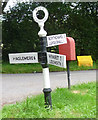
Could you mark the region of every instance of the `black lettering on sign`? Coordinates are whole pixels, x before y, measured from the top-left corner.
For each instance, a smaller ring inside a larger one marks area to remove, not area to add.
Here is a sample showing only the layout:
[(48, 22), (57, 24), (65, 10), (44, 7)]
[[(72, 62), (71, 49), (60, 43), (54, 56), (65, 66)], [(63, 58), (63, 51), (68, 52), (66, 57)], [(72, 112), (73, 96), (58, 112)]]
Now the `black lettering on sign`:
[(29, 56), (23, 57), (25, 56), (21, 57), (14, 57), (13, 60), (23, 60), (21, 61), (26, 60), (36, 60), (36, 57), (34, 56)]
[(60, 44), (64, 42), (61, 40), (56, 40), (58, 41), (53, 41), (49, 42), (49, 45), (55, 44), (59, 44), (60, 42)]
[(20, 57), (16, 57), (16, 60), (20, 60)]
[(59, 56), (55, 55), (51, 55), (50, 53), (49, 58), (52, 59), (59, 60)]
[(57, 40), (58, 39), (62, 39), (64, 37), (61, 35), (57, 35), (59, 36), (51, 36), (47, 39), (51, 40), (56, 39)]
[(13, 58), (13, 60), (16, 60), (16, 58)]
[(36, 57), (34, 55), (34, 60), (36, 60)]
[(60, 61), (64, 60), (63, 59), (61, 55), (60, 57)]
[(61, 66), (61, 62), (59, 61), (50, 60), (49, 63), (53, 65)]

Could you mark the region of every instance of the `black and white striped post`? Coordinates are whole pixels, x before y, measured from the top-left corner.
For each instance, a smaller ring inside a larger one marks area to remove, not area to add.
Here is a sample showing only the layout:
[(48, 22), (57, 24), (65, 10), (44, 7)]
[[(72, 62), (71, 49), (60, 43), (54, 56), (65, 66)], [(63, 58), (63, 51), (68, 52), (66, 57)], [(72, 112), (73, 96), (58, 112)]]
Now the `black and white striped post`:
[[(51, 91), (52, 91), (50, 87), (50, 81), (49, 74), (49, 70), (47, 62), (47, 56), (46, 41), (46, 37), (47, 33), (44, 29), (44, 24), (48, 18), (48, 12), (46, 8), (41, 6), (40, 6), (36, 8), (35, 8), (33, 12), (33, 18), (35, 22), (37, 22), (40, 28), (40, 32), (39, 30), (38, 34), (40, 38), (41, 48), (41, 52), (38, 53), (38, 59), (41, 64), (43, 68), (44, 83), (44, 88), (43, 89), (45, 101), (46, 108), (48, 108), (52, 109), (51, 95)], [(38, 19), (37, 16), (37, 12), (39, 11), (43, 11), (45, 14), (44, 18), (42, 19)]]

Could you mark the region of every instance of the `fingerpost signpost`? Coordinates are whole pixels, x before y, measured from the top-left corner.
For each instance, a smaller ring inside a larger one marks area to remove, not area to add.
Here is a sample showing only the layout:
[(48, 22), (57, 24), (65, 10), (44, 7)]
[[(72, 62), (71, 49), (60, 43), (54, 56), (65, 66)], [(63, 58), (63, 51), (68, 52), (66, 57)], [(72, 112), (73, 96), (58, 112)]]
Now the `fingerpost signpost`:
[[(48, 13), (47, 9), (41, 6), (40, 6), (36, 8), (35, 8), (33, 12), (33, 18), (35, 22), (37, 22), (40, 28), (40, 32), (39, 30), (38, 34), (40, 38), (41, 52), (38, 53), (38, 57), (39, 61), (41, 64), (43, 68), (44, 82), (44, 87), (43, 91), (44, 93), (45, 103), (46, 107), (50, 108), (49, 107), (52, 109), (51, 95), (51, 91), (52, 91), (50, 87), (50, 81), (49, 74), (49, 70), (47, 62), (47, 55), (46, 42), (47, 38), (46, 37), (47, 33), (44, 29), (44, 24), (48, 18)], [(42, 19), (38, 19), (37, 16), (37, 12), (40, 10), (42, 10), (45, 14), (44, 18)]]
[[(40, 32), (39, 30), (38, 35), (39, 36), (41, 49), (40, 52), (36, 52), (22, 53), (13, 53), (15, 54), (11, 53), (9, 54), (9, 58), (10, 64), (14, 64), (31, 63), (38, 63), (38, 61), (41, 65), (43, 69), (44, 86), (43, 90), (44, 94), (45, 102), (45, 107), (48, 108), (52, 109), (51, 92), (52, 91), (50, 85), (49, 69), (48, 64), (51, 64), (59, 67), (66, 68), (66, 55), (62, 55), (53, 53), (47, 52), (47, 47), (58, 45), (60, 45), (66, 43), (67, 43), (66, 36), (66, 34), (62, 34), (46, 36), (47, 34), (47, 33), (44, 29), (44, 24), (48, 18), (48, 12), (46, 8), (41, 6), (38, 7), (33, 10), (33, 18), (35, 22), (37, 22), (40, 28)], [(37, 12), (39, 11), (43, 11), (45, 14), (44, 18), (42, 19), (38, 19), (37, 16)]]

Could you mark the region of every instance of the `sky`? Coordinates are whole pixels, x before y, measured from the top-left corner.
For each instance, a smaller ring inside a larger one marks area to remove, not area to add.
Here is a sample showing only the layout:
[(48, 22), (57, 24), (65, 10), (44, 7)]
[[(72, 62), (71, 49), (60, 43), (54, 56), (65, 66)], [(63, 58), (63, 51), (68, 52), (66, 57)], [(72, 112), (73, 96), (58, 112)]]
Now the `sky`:
[[(4, 11), (6, 11), (9, 10), (9, 5), (10, 7), (13, 7), (17, 2), (25, 2), (30, 0), (10, 0), (8, 1), (7, 5)], [(4, 1), (4, 0), (3, 0)], [(5, 1), (6, 1), (6, 0)]]
[[(21, 2), (34, 1), (34, 0), (8, 0), (10, 1), (6, 0), (1, 0), (4, 1), (8, 1), (8, 3), (4, 11), (5, 11), (9, 10), (9, 6), (12, 7), (16, 4), (14, 3)], [(35, 0), (37, 2), (38, 1), (43, 2), (48, 1), (46, 2), (55, 1), (53, 2), (59, 1), (57, 2), (62, 1), (63, 2), (67, 0)]]

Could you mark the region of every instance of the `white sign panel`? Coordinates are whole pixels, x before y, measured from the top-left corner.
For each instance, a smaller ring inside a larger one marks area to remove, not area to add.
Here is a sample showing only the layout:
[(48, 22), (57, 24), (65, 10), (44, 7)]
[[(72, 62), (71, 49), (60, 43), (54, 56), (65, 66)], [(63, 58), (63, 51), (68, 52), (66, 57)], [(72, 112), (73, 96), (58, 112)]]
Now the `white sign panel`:
[(66, 43), (67, 43), (66, 36), (66, 34), (60, 34), (56, 35), (53, 35), (47, 36), (47, 47), (49, 47), (59, 45)]
[(51, 64), (59, 67), (66, 68), (66, 56), (64, 55), (57, 54), (53, 53), (49, 53), (48, 51), (47, 56), (48, 64)]
[(10, 64), (14, 64), (25, 63), (38, 63), (38, 56), (37, 52), (33, 52), (29, 53), (21, 53), (9, 54), (9, 58)]

